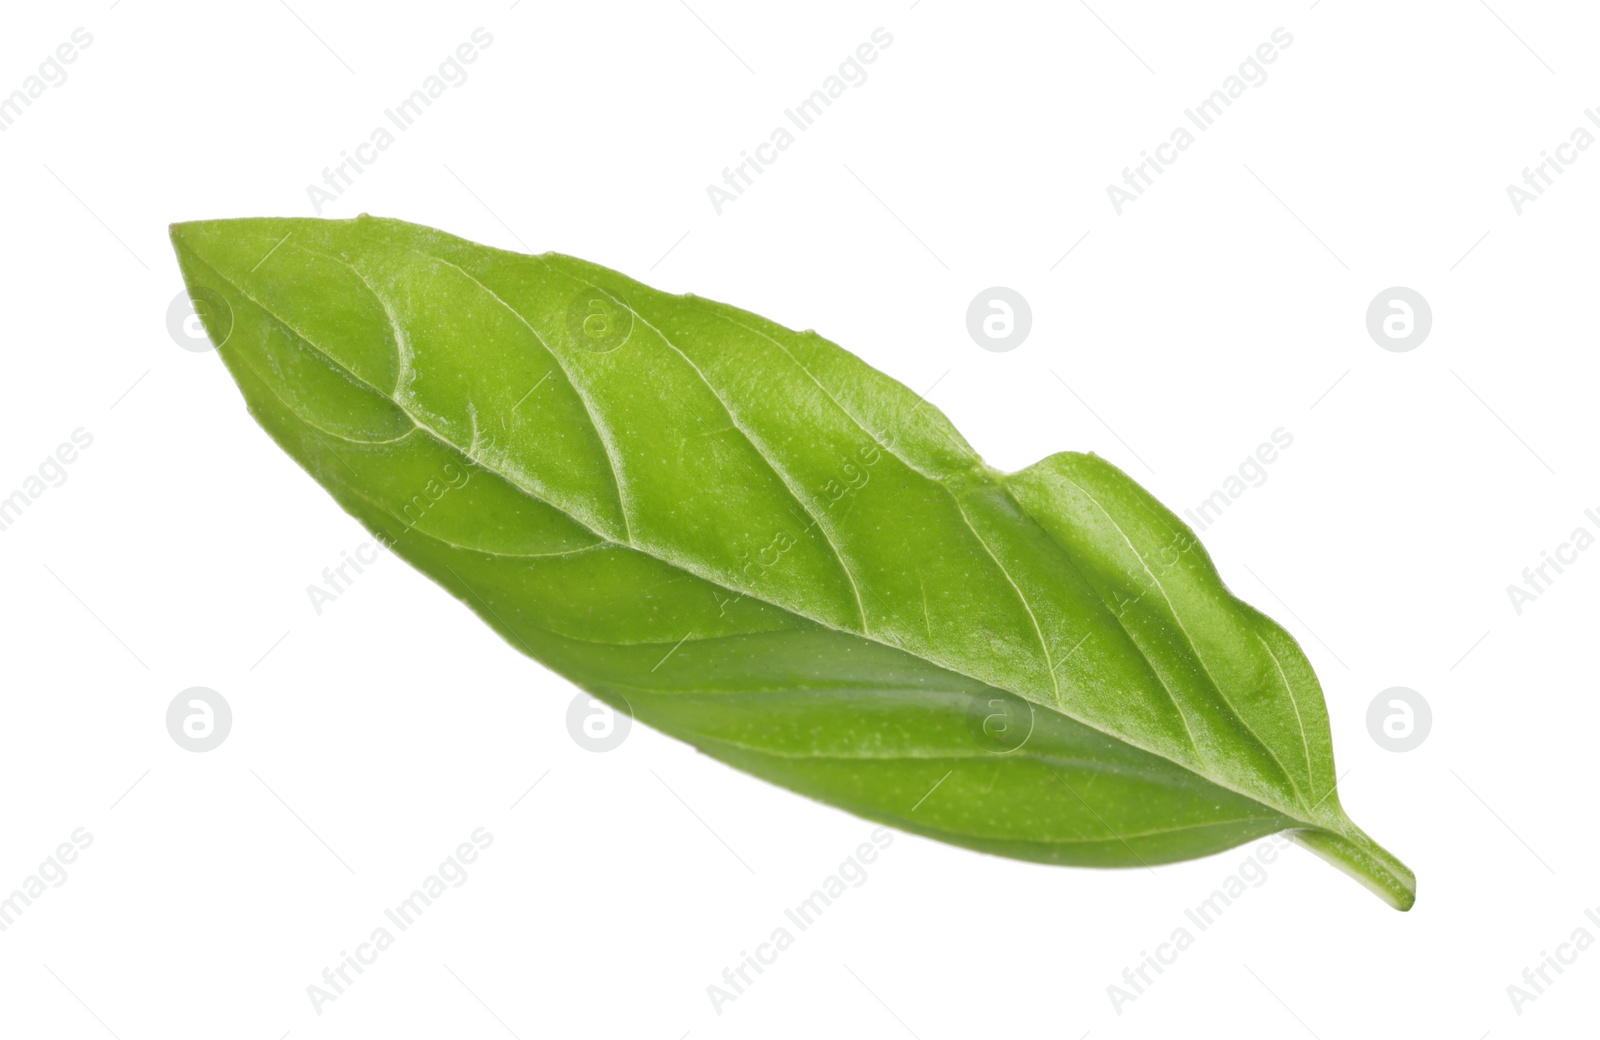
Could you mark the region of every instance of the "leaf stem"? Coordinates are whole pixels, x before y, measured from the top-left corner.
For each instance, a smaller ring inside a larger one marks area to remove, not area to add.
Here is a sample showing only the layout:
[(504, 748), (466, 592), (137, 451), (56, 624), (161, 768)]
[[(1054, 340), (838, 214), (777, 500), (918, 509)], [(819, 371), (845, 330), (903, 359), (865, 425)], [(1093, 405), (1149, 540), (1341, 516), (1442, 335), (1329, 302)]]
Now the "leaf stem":
[(1415, 902), (1416, 880), (1412, 871), (1358, 828), (1351, 825), (1350, 830), (1343, 833), (1322, 829), (1295, 830), (1288, 832), (1291, 838), (1359, 881), (1394, 907), (1402, 911), (1409, 910)]

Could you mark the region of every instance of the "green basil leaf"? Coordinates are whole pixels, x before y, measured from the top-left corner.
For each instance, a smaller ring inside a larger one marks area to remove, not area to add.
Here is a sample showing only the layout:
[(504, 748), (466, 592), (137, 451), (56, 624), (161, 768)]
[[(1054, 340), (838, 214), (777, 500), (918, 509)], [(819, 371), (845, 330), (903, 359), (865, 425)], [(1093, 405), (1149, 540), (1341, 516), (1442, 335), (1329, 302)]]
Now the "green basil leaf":
[(832, 343), (717, 302), (661, 293), (605, 268), (563, 256), (511, 254), (396, 220), (249, 219), (175, 224), (171, 234), (191, 296), (204, 300), (207, 328), (257, 420), (346, 510), (515, 645), (603, 700), (739, 769), (874, 820), (972, 849), (1047, 863), (1123, 868), (1208, 855), (1283, 830), (1404, 910), (1414, 902), (1414, 874), (1349, 821), (1338, 801), (1327, 713), (1317, 678), (1293, 637), (1229, 592), (1191, 530), (1123, 473), (1097, 456), (1062, 452), (1012, 475), (988, 467), (935, 407)]

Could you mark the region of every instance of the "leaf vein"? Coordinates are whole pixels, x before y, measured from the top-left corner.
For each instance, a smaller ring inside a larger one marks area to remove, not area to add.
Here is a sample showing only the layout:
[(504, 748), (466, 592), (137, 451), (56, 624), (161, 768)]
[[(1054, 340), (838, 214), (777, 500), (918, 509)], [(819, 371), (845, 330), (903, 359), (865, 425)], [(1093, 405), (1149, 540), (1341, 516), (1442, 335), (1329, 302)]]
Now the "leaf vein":
[(863, 632), (870, 632), (870, 627), (857, 580), (841, 549), (829, 532), (829, 526), (806, 502), (802, 490), (762, 443), (760, 438), (741, 422), (732, 407), (695, 362), (658, 327), (636, 309), (631, 302), (624, 303), (637, 319), (652, 330), (661, 341), (687, 364), (728, 416), (734, 430), (739, 433), (806, 514), (812, 525), (821, 535), (850, 585), (861, 622)]
[(1204, 658), (1160, 580), (1153, 572), (1142, 554), (1114, 516), (1091, 493), (1069, 478), (1062, 476), (1062, 480), (1076, 489), (1105, 516), (1130, 550), (1165, 602), (1176, 626), (1191, 650), (1193, 657), (1207, 681), (1232, 716), (1267, 754), (1288, 781), (1302, 807), (1306, 804), (1304, 794), (1294, 776), (1284, 765), (1274, 749), (1260, 736), (1238, 710), (1209, 669)]

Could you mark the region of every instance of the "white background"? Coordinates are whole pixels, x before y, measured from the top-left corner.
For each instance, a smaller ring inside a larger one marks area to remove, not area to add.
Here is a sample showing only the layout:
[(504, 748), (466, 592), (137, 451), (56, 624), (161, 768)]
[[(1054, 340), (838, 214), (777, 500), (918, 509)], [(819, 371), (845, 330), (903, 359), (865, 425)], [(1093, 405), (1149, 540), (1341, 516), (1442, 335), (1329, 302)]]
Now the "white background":
[[(9, 1036), (114, 1037), (977, 1037), (1359, 1036), (1564, 1037), (1593, 1032), (1600, 952), (1588, 951), (1519, 1016), (1506, 989), (1600, 906), (1594, 814), (1596, 551), (1585, 554), (1519, 616), (1505, 590), (1600, 507), (1594, 464), (1596, 148), (1518, 215), (1505, 190), (1600, 104), (1595, 12), (1575, 3), (1421, 3), (1059, 4), (650, 2), (217, 3), (13, 4), (0, 38), (0, 94), (9, 93), (80, 26), (94, 42), (0, 137), (5, 317), (0, 496), (11, 494), (79, 426), (94, 442), (0, 539), (4, 664), (0, 894), (23, 882), (79, 826), (94, 843), (0, 938), (0, 1031)], [(1400, 915), (1309, 853), (1292, 848), (1137, 1000), (1115, 1012), (1106, 990), (1247, 859), (1250, 849), (1148, 872), (1057, 869), (990, 858), (905, 835), (739, 999), (714, 1010), (706, 990), (865, 839), (872, 826), (734, 772), (642, 727), (605, 755), (582, 750), (564, 723), (574, 688), (518, 654), (429, 581), (387, 556), (318, 616), (306, 589), (367, 535), (257, 429), (216, 357), (179, 348), (165, 321), (181, 283), (165, 234), (175, 219), (314, 214), (306, 191), (480, 25), (494, 44), (323, 216), (397, 216), (505, 247), (563, 251), (827, 335), (937, 403), (992, 463), (1011, 470), (1068, 447), (1103, 453), (1180, 511), (1197, 505), (1280, 425), (1295, 442), (1203, 537), (1228, 582), (1298, 636), (1325, 683), (1346, 808), (1419, 875), (1416, 909)], [(495, 842), (446, 895), (319, 1016), (306, 990), (478, 826)], [(744, 196), (717, 215), (705, 190), (881, 25), (894, 43)], [(1252, 88), (1119, 217), (1105, 191), (1281, 25), (1295, 40)], [(219, 690), (235, 714), (227, 742), (205, 755), (180, 749), (164, 726), (168, 702), (191, 685)], [(1380, 350), (1365, 328), (1367, 305), (1389, 286), (1413, 287), (1433, 306), (1432, 334), (1409, 353)], [(1417, 689), (1433, 707), (1433, 731), (1416, 751), (1386, 752), (1367, 733), (1367, 705), (1391, 685)], [(965, 331), (968, 302), (998, 284), (1031, 301), (1032, 334), (1009, 354), (980, 350)]]

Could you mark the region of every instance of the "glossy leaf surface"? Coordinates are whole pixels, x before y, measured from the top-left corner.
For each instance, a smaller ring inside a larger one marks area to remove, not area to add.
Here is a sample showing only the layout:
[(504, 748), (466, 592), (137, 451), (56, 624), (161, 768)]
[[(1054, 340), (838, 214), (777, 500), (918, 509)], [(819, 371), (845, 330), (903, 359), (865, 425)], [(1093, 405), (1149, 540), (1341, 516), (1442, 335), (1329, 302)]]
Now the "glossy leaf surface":
[(1117, 468), (1093, 455), (1059, 453), (1013, 475), (990, 469), (933, 405), (828, 341), (701, 298), (663, 294), (609, 270), (564, 256), (507, 253), (404, 222), (364, 217), (354, 220), (256, 219), (175, 224), (172, 236), (189, 289), (256, 419), (344, 508), (523, 651), (609, 703), (735, 767), (863, 816), (973, 849), (1047, 863), (1126, 867), (1192, 858), (1285, 830), (1402, 909), (1414, 901), (1414, 876), (1351, 823), (1339, 805), (1326, 709), (1316, 676), (1291, 635), (1228, 592), (1192, 531)]

